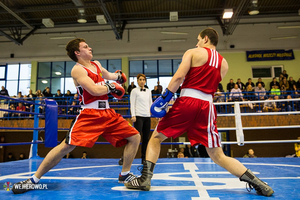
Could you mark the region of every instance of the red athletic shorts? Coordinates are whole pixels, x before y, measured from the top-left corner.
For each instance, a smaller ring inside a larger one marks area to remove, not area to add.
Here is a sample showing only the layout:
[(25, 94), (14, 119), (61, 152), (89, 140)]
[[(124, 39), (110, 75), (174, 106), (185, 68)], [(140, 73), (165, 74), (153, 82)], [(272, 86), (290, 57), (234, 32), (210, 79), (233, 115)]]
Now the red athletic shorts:
[(97, 140), (100, 135), (101, 135), (109, 142), (116, 147), (120, 147), (127, 144), (127, 138), (139, 133), (134, 127), (119, 114), (118, 114), (112, 109), (90, 109), (84, 108), (76, 118), (71, 125), (70, 129), (66, 137), (66, 143), (71, 145), (87, 147), (92, 147)]
[(216, 121), (216, 111), (215, 107), (212, 102), (207, 101), (200, 99), (189, 97), (179, 97), (172, 106), (166, 116), (162, 118), (157, 127), (157, 131), (163, 134), (168, 137), (176, 138), (186, 132), (192, 146), (199, 144), (201, 144), (209, 148), (220, 147), (221, 145), (219, 134), (217, 130)]

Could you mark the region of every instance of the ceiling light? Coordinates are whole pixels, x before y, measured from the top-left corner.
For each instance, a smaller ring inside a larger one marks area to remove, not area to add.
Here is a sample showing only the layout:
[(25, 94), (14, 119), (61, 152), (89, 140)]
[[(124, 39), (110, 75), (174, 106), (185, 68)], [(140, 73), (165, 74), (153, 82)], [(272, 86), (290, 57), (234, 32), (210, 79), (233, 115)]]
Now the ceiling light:
[(258, 5), (257, 7), (258, 0), (252, 0), (252, 3), (248, 12), (250, 16), (251, 15), (255, 15), (259, 14)]
[(67, 46), (64, 44), (58, 44), (57, 46), (61, 48), (65, 48)]
[(80, 23), (86, 23), (87, 22), (85, 12), (85, 10), (81, 8), (79, 8), (78, 11), (78, 17), (77, 22)]
[(56, 75), (61, 75), (61, 72), (55, 72)]
[(188, 35), (188, 33), (182, 32), (172, 32), (164, 31), (159, 32), (162, 34), (169, 34), (182, 35)]
[(42, 18), (42, 23), (43, 23), (45, 27), (49, 28), (50, 27), (54, 27), (54, 22), (49, 18), (44, 18), (43, 20)]
[(174, 12), (170, 12), (169, 20), (172, 21), (178, 21), (178, 12), (176, 11)]
[(43, 84), (47, 84), (49, 82), (47, 80), (43, 80), (41, 81)]
[(284, 36), (282, 37), (273, 37), (269, 39), (272, 40), (276, 40), (287, 39), (291, 39), (298, 38), (298, 36)]
[(181, 39), (167, 39), (159, 40), (162, 42), (183, 42), (187, 40), (188, 39), (183, 39), (185, 38)]
[(296, 25), (292, 26), (279, 26), (276, 28), (281, 29), (295, 28), (300, 28), (300, 25)]
[(77, 37), (73, 36), (60, 36), (56, 37), (50, 37), (50, 39), (74, 39)]
[(99, 24), (107, 24), (107, 22), (104, 15), (98, 15), (97, 14), (96, 19)]
[(233, 9), (224, 9), (223, 15), (223, 19), (230, 19), (232, 17), (233, 13)]

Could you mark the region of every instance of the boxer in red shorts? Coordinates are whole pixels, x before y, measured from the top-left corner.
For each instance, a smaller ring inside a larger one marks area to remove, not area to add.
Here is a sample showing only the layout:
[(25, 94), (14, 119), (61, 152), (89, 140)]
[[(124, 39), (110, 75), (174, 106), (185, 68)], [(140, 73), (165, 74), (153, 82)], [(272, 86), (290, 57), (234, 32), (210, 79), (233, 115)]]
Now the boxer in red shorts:
[[(114, 110), (109, 108), (108, 99), (108, 92), (117, 98), (122, 98), (125, 92), (121, 84), (127, 81), (126, 75), (119, 70), (114, 73), (109, 72), (101, 66), (100, 62), (96, 61), (91, 62), (92, 56), (92, 49), (86, 43), (84, 39), (78, 38), (69, 42), (66, 47), (67, 53), (72, 60), (76, 62), (71, 72), (72, 78), (80, 96), (81, 105), (82, 109), (80, 113), (72, 123), (69, 131), (64, 141), (49, 152), (34, 175), (29, 179), (16, 183), (13, 187), (12, 191), (16, 194), (23, 193), (29, 191), (28, 187), (15, 187), (16, 184), (22, 185), (29, 184), (37, 184), (42, 176), (51, 169), (58, 164), (63, 157), (77, 146), (92, 147), (100, 135), (101, 135), (115, 147), (119, 147), (125, 145), (123, 156), (123, 166), (122, 171), (119, 175), (119, 183), (125, 183), (136, 178), (130, 171), (131, 165), (139, 147), (140, 139), (140, 135), (137, 130), (130, 125), (121, 115), (116, 113)], [(114, 80), (118, 83), (105, 83), (104, 79), (110, 80)]]
[[(213, 96), (217, 89), (219, 83), (225, 76), (228, 70), (228, 65), (225, 59), (215, 50), (218, 42), (218, 34), (213, 28), (207, 28), (198, 35), (198, 41), (196, 48), (190, 49), (183, 55), (182, 61), (176, 73), (175, 73), (163, 95), (158, 98), (151, 106), (151, 113), (157, 117), (163, 117), (156, 128), (148, 144), (146, 154), (146, 158), (141, 176), (125, 184), (126, 187), (130, 189), (150, 190), (153, 173), (154, 168), (159, 156), (161, 142), (170, 137), (176, 138), (186, 132), (192, 146), (200, 144), (204, 145), (208, 154), (213, 161), (233, 174), (249, 184), (251, 188), (255, 188), (258, 194), (266, 196), (271, 196), (274, 192), (271, 187), (259, 179), (248, 169), (236, 159), (226, 156), (223, 152), (219, 135), (216, 124), (216, 110), (213, 104)], [(169, 112), (165, 111), (169, 102), (179, 87), (182, 82), (180, 97), (175, 102)]]

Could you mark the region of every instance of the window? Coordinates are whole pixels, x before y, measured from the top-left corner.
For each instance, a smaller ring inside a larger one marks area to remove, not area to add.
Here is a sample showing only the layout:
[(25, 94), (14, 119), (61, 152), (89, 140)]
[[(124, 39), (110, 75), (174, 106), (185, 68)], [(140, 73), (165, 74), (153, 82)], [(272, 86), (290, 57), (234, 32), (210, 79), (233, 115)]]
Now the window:
[(121, 64), (122, 66), (121, 61), (121, 59), (117, 59), (119, 60), (108, 60), (108, 66), (107, 70), (110, 72), (115, 72), (117, 70), (121, 70)]
[(136, 77), (139, 73), (143, 73), (143, 61), (130, 61), (129, 66), (130, 73), (130, 77)]
[(0, 80), (3, 79), (5, 79), (5, 67), (7, 66), (3, 65), (1, 66), (0, 67)]
[(159, 74), (160, 76), (165, 75), (172, 75), (172, 60), (159, 60)]
[(279, 77), (279, 76), (283, 69), (283, 66), (281, 65), (279, 66), (252, 66), (252, 77), (255, 78), (268, 78)]
[(157, 76), (157, 62), (158, 64), (157, 60), (147, 60), (149, 61), (144, 61), (144, 74), (147, 76)]
[(39, 63), (38, 64), (38, 77), (50, 77), (51, 75), (50, 76), (51, 68), (51, 63), (49, 62), (41, 62)]

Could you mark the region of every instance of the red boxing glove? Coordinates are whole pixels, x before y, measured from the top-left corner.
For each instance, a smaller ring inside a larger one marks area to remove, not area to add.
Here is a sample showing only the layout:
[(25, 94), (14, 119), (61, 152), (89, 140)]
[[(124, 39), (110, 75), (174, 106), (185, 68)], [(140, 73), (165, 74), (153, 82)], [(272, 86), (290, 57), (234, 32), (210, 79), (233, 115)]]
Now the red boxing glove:
[(114, 82), (112, 83), (106, 83), (105, 85), (108, 89), (108, 93), (111, 93), (111, 95), (118, 99), (122, 99), (122, 98), (125, 93), (125, 92), (124, 88), (120, 85)]
[(114, 73), (116, 73), (118, 77), (116, 81), (117, 83), (121, 84), (127, 81), (127, 78), (125, 74), (121, 72), (123, 71), (120, 70), (118, 70)]

